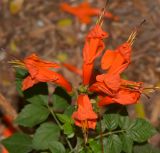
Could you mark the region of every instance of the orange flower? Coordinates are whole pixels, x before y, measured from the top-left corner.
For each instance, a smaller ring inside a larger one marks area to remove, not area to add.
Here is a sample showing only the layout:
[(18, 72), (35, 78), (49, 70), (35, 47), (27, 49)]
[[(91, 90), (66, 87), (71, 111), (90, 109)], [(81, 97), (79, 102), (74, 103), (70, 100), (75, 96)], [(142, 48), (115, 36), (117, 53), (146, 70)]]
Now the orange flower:
[(99, 103), (100, 106), (109, 104), (114, 103), (119, 103), (124, 105), (136, 103), (140, 96), (143, 89), (142, 88), (142, 83), (140, 82), (136, 82), (120, 79), (120, 75), (128, 66), (130, 62), (131, 51), (131, 47), (133, 40), (132, 38), (131, 41), (124, 43), (115, 50), (116, 51), (107, 50), (103, 56), (101, 62), (101, 66), (103, 70), (107, 70), (106, 74), (99, 75), (95, 78), (97, 82), (92, 85), (89, 89), (90, 91), (99, 93), (99, 94), (104, 96), (105, 97), (101, 99)]
[(74, 120), (76, 125), (80, 127), (83, 127), (81, 128), (85, 131), (90, 128), (93, 129), (95, 129), (96, 125), (96, 121), (98, 117), (96, 113), (93, 111), (91, 103), (89, 99), (88, 95), (82, 94), (78, 96), (77, 105), (78, 105), (78, 109), (77, 111), (73, 113), (72, 117)]
[(51, 68), (58, 68), (59, 66), (58, 64), (46, 61), (45, 61), (41, 59), (37, 56), (34, 54), (33, 54), (23, 60), (26, 69), (28, 70), (29, 74), (24, 80), (22, 84), (22, 90), (25, 90), (31, 87), (39, 82), (53, 82), (63, 87), (69, 92), (72, 90), (71, 86), (67, 80), (60, 74), (51, 70)]
[(99, 106), (106, 105), (113, 103), (118, 103), (124, 105), (126, 105), (136, 103), (140, 96), (143, 89), (142, 86), (143, 83), (141, 82), (136, 82), (120, 79), (120, 77), (119, 75), (115, 75), (104, 74), (97, 76), (97, 82), (92, 85), (89, 89), (90, 91), (100, 93), (98, 94), (103, 95), (100, 99)]
[(141, 92), (137, 90), (138, 91), (134, 90), (136, 91), (128, 89), (127, 89), (120, 89), (113, 97), (107, 96), (103, 97), (102, 99), (102, 96), (98, 104), (100, 106), (108, 105), (114, 103), (118, 103), (122, 105), (126, 105), (133, 104), (137, 103), (138, 99), (140, 98)]
[(97, 25), (93, 27), (89, 33), (86, 38), (85, 44), (83, 50), (83, 61), (84, 59), (83, 68), (83, 84), (85, 85), (89, 84), (91, 79), (93, 68), (95, 58), (97, 58), (102, 52), (104, 48), (104, 46), (103, 39), (107, 37), (108, 35), (107, 33), (103, 31), (101, 27), (97, 24)]
[[(87, 24), (91, 22), (91, 16), (96, 16), (100, 14), (100, 10), (96, 8), (92, 8), (89, 4), (88, 2), (84, 2), (80, 4), (77, 6), (71, 6), (68, 4), (64, 2), (65, 3), (61, 3), (60, 6), (60, 8), (64, 11), (65, 11), (71, 14), (76, 16), (79, 20), (80, 18), (80, 21)], [(104, 15), (104, 17), (115, 20), (118, 20), (118, 17), (117, 16), (113, 16), (110, 12), (106, 12)]]
[(103, 56), (101, 62), (101, 68), (104, 70), (108, 70), (108, 73), (119, 73), (119, 74), (125, 70), (128, 66), (130, 62), (131, 51), (132, 47), (131, 49), (131, 44), (127, 42), (124, 43), (118, 47), (115, 51), (107, 50)]

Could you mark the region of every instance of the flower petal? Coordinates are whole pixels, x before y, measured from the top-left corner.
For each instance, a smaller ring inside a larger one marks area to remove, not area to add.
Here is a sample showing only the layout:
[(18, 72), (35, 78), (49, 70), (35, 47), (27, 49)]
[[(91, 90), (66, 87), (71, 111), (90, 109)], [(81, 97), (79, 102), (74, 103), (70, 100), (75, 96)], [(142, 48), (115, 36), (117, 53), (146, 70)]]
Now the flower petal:
[(22, 89), (23, 91), (31, 87), (39, 82), (38, 80), (34, 79), (32, 79), (32, 77), (30, 75), (28, 76), (23, 80), (22, 85)]
[(94, 129), (96, 125), (96, 121), (98, 117), (96, 113), (94, 112), (92, 108), (92, 104), (90, 102), (88, 95), (82, 94), (78, 96), (77, 104), (78, 106), (78, 110), (72, 114), (72, 118), (74, 119), (76, 125), (82, 127), (83, 127), (83, 121), (87, 121), (88, 127), (89, 128), (90, 128)]
[(115, 101), (117, 103), (124, 105), (132, 104), (137, 103), (137, 102), (140, 97), (141, 93), (137, 91), (134, 91), (125, 89), (121, 89), (113, 99), (113, 101)]
[(116, 52), (109, 50), (107, 50), (104, 54), (101, 60), (101, 68), (104, 70), (106, 70), (110, 68), (115, 58), (116, 54)]
[(114, 103), (114, 102), (111, 97), (107, 96), (102, 98), (101, 98), (98, 103), (98, 106), (103, 106), (108, 105)]

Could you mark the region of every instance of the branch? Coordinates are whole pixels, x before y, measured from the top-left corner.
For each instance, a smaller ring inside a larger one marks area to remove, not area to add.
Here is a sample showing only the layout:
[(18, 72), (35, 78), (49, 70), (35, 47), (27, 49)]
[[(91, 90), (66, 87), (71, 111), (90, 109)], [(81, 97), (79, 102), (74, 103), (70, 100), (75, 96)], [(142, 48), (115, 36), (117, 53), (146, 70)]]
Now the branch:
[(11, 117), (12, 121), (13, 120), (17, 117), (17, 113), (13, 107), (10, 103), (11, 102), (8, 102), (6, 98), (0, 93), (0, 106), (4, 112), (4, 114), (5, 114)]

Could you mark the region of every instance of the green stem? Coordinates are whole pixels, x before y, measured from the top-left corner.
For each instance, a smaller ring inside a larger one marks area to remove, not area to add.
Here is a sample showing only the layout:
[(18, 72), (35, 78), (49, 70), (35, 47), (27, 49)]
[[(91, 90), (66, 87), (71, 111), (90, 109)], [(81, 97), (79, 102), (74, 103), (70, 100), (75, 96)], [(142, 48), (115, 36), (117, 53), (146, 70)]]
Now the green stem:
[(63, 129), (61, 125), (56, 116), (56, 115), (52, 109), (48, 106), (48, 108), (50, 112), (55, 120), (57, 124), (61, 130)]
[[(62, 126), (58, 119), (57, 119), (56, 115), (52, 109), (47, 105), (48, 108), (50, 112), (55, 120), (55, 121), (61, 130), (63, 130)], [(72, 153), (73, 149), (73, 148), (70, 142), (66, 136), (65, 138), (67, 143)]]
[(74, 152), (74, 150), (70, 142), (66, 136), (65, 138), (67, 143), (72, 153), (73, 150)]
[(122, 133), (126, 131), (127, 130), (118, 130), (116, 131), (105, 133), (101, 135), (99, 135), (93, 139), (99, 139), (102, 135), (102, 137), (107, 136), (113, 134)]

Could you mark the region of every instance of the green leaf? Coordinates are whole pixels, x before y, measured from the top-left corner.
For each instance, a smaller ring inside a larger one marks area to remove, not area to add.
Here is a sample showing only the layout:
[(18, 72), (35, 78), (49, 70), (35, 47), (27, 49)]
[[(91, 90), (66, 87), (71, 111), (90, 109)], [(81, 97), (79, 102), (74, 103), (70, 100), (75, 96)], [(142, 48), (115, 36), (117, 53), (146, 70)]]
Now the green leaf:
[(62, 143), (61, 143), (57, 141), (54, 141), (50, 143), (49, 146), (49, 150), (53, 153), (65, 153), (65, 149)]
[(74, 124), (74, 122), (72, 118), (70, 117), (72, 116), (68, 116), (64, 114), (56, 114), (59, 120), (63, 123), (64, 123), (63, 127), (64, 133), (65, 134), (69, 137), (67, 138), (72, 138), (74, 136), (74, 132), (72, 124)]
[(55, 124), (51, 123), (45, 123), (41, 125), (36, 131), (35, 135), (33, 137), (33, 147), (38, 150), (40, 150), (49, 149), (52, 142), (56, 141), (58, 140), (60, 135), (60, 131), (59, 127)]
[(55, 91), (52, 96), (53, 104), (54, 111), (64, 111), (69, 105), (70, 100), (71, 102), (71, 98), (68, 94), (63, 88), (59, 87), (58, 86), (55, 90)]
[(106, 128), (111, 131), (111, 130), (115, 130), (118, 126), (119, 119), (119, 115), (117, 114), (108, 114), (103, 116), (105, 117), (103, 119), (105, 123)]
[(143, 119), (139, 119), (141, 118), (134, 120), (130, 125), (128, 128), (127, 132), (128, 136), (134, 140), (134, 141), (139, 142), (144, 142), (146, 141), (152, 136), (156, 133), (156, 131), (151, 124), (147, 121)]
[(122, 150), (122, 143), (118, 135), (112, 134), (114, 135), (110, 135), (106, 140), (104, 138), (104, 144), (105, 148), (104, 146), (104, 152), (107, 153), (120, 153)]
[(48, 87), (47, 83), (39, 83), (30, 88), (25, 91), (24, 92), (24, 96), (26, 100), (27, 101), (33, 104), (42, 105), (47, 105), (48, 103)]
[(66, 134), (68, 138), (72, 138), (74, 136), (74, 132), (73, 127), (71, 124), (67, 123), (66, 122), (63, 126), (64, 134)]
[(132, 122), (129, 118), (128, 116), (120, 116), (119, 119), (119, 127), (122, 129), (128, 129), (128, 128), (131, 124)]
[(20, 95), (21, 96), (23, 96), (22, 86), (22, 82), (24, 78), (28, 75), (28, 72), (24, 69), (16, 68), (16, 88), (18, 92)]
[(133, 140), (126, 134), (125, 133), (120, 136), (122, 144), (122, 151), (124, 151), (126, 153), (132, 153), (133, 144)]
[(90, 140), (89, 143), (90, 148), (91, 148), (94, 153), (101, 153), (102, 151), (101, 145), (99, 139), (98, 141), (92, 140)]
[(133, 153), (160, 153), (160, 149), (157, 148), (152, 146), (151, 144), (143, 144), (141, 145), (136, 145), (133, 150)]
[(71, 115), (70, 117), (64, 114), (56, 114), (58, 118), (62, 123), (66, 123), (73, 124), (74, 122), (72, 118), (71, 119)]
[(98, 122), (97, 122), (96, 126), (96, 130), (98, 133), (103, 132), (106, 130), (106, 124), (104, 120), (105, 119), (102, 120)]
[(46, 107), (39, 105), (31, 104), (29, 104), (25, 106), (19, 114), (15, 121), (15, 123), (16, 123), (25, 127), (32, 127), (44, 121), (48, 118), (49, 112), (49, 111)]
[(10, 137), (7, 137), (9, 138), (3, 140), (2, 143), (7, 149), (9, 152), (10, 153), (29, 153), (32, 149), (32, 140), (28, 135), (21, 133), (16, 133)]
[(68, 116), (72, 116), (72, 115), (75, 110), (75, 106), (74, 105), (70, 105), (65, 109), (64, 114)]
[(90, 149), (92, 148), (86, 147), (84, 148), (80, 148), (82, 149), (78, 152), (81, 153), (92, 153), (94, 152)]

